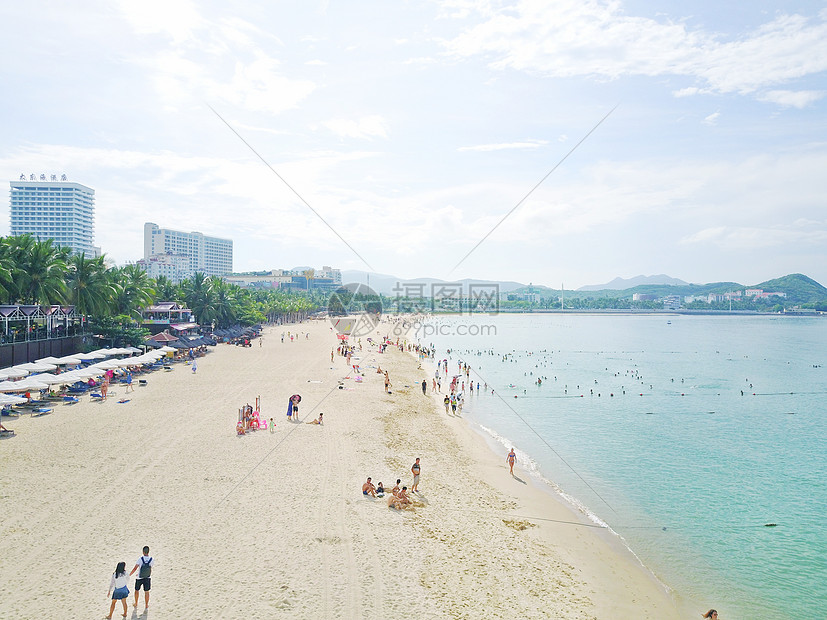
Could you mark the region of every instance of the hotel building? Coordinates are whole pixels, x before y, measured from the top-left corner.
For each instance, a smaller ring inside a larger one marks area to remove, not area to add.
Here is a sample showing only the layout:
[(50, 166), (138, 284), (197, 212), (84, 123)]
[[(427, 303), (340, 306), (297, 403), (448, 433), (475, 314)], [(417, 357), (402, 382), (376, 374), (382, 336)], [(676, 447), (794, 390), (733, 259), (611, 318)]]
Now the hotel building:
[(177, 282), (190, 277), (197, 272), (203, 273), (208, 276), (219, 276), (232, 273), (233, 259), (233, 240), (207, 236), (198, 232), (185, 232), (161, 228), (155, 223), (144, 223), (144, 259), (137, 262), (152, 276), (164, 275)]
[(100, 248), (94, 246), (94, 190), (81, 184), (67, 181), (64, 174), (59, 182), (56, 175), (52, 175), (48, 181), (44, 173), (38, 177), (32, 173), (27, 181), (25, 175), (21, 175), (20, 180), (10, 182), (10, 234), (14, 236), (28, 234), (40, 240), (52, 239), (56, 245), (70, 249), (73, 254), (85, 254), (87, 258), (100, 256)]

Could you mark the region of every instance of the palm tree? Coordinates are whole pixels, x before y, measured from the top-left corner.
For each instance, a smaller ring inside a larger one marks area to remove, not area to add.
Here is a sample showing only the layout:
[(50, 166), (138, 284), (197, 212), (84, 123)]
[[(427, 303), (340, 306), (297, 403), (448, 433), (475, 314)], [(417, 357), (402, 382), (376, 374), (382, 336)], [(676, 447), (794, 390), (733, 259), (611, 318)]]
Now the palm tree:
[(16, 259), (18, 271), (15, 275), (20, 300), (26, 303), (49, 305), (64, 302), (66, 293), (65, 280), (69, 250), (54, 245), (51, 239), (41, 241), (25, 239), (19, 248), (19, 253)]
[(89, 316), (103, 316), (109, 313), (111, 301), (116, 297), (116, 289), (107, 271), (103, 256), (89, 259), (82, 254), (72, 256), (69, 261), (67, 279), (67, 302), (74, 305), (79, 313)]
[(155, 302), (166, 301), (172, 301), (177, 302), (183, 297), (180, 293), (180, 288), (173, 283), (170, 279), (164, 276), (160, 275), (155, 280), (154, 288), (156, 292)]
[(131, 264), (110, 271), (115, 290), (114, 302), (112, 310), (112, 314), (131, 316), (150, 305), (154, 299), (155, 293), (152, 280), (142, 268), (137, 265)]
[(198, 322), (203, 325), (211, 323), (216, 316), (214, 294), (211, 288), (211, 281), (204, 273), (196, 272), (191, 279), (185, 280), (182, 284), (182, 291), (184, 294), (184, 300), (189, 308), (193, 311)]

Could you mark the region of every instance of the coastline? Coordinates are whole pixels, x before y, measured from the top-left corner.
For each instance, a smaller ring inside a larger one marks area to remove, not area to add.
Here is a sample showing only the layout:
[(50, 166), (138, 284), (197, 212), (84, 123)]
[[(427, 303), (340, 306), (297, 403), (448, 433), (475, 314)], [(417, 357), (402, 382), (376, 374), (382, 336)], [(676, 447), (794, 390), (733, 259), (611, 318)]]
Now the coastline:
[[(495, 491), (505, 497), (509, 507), (502, 519), (525, 525), (530, 529), (521, 532), (539, 549), (550, 548), (577, 573), (584, 583), (594, 585), (590, 592), (594, 618), (679, 618), (695, 609), (686, 601), (679, 602), (675, 592), (646, 566), (618, 533), (613, 531), (594, 514), (555, 487), (554, 482), (544, 478), (540, 470), (530, 471), (525, 465), (530, 456), (519, 453), (514, 479), (509, 474), (505, 459), (508, 449), (502, 436), (498, 438), (463, 415), (456, 417), (445, 414), (441, 400), (444, 394), (432, 394), (436, 412), (451, 428), (462, 453), (471, 456), (475, 461), (473, 467)], [(425, 361), (429, 379), (433, 377), (435, 368), (432, 362)]]
[[(333, 618), (389, 617), (404, 614), (436, 618), (679, 618), (674, 602), (646, 574), (589, 528), (571, 525), (572, 510), (530, 484), (515, 483), (505, 465), (463, 419), (447, 418), (432, 396), (423, 397), (419, 384), (425, 376), (413, 357), (390, 347), (384, 355), (368, 347), (358, 356), (365, 377), (357, 383), (340, 356), (329, 357), (337, 341), (327, 321), (266, 328), (263, 342), (248, 348), (220, 345), (199, 362), (197, 375), (184, 365), (147, 375), (148, 386), (137, 389), (126, 404), (114, 400), (57, 407), (50, 416), (9, 421), (18, 434), (0, 445), (1, 582), (4, 589), (0, 618), (32, 617), (56, 610), (59, 617), (86, 617), (106, 612), (105, 588), (116, 561), (126, 560), (128, 570), (146, 543), (157, 560), (149, 616)], [(392, 486), (397, 477), (410, 486), (410, 466), (416, 456), (422, 458), (422, 484), (413, 511), (396, 512), (358, 492), (367, 475)], [(274, 419), (277, 428), (237, 437), (234, 428), (239, 407), (261, 395), (263, 416)], [(325, 426), (287, 423), (283, 414), (288, 397), (301, 393), (300, 417), (306, 422), (325, 412)], [(394, 393), (385, 395), (378, 365), (390, 372)], [(280, 342), (280, 333), (300, 332), (296, 342)]]

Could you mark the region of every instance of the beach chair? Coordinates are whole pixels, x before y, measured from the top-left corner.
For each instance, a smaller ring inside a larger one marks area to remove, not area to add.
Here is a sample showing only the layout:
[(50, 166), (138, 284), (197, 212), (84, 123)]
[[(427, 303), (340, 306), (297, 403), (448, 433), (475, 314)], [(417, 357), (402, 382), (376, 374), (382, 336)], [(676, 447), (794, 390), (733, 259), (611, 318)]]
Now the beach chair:
[(142, 387), (146, 387), (148, 384), (146, 379), (139, 379), (138, 381), (138, 385)]
[(101, 393), (97, 393), (93, 392), (94, 393), (90, 393), (90, 402), (102, 402), (103, 400), (103, 396)]
[(78, 398), (74, 396), (68, 396), (68, 395), (63, 397), (63, 401), (64, 405), (70, 405), (75, 404), (79, 402)]
[(39, 407), (32, 410), (31, 416), (39, 416), (49, 414), (53, 412), (53, 408), (45, 407)]
[(7, 429), (3, 430), (0, 430), (0, 438), (4, 438), (11, 437), (15, 435), (15, 431), (12, 429)]

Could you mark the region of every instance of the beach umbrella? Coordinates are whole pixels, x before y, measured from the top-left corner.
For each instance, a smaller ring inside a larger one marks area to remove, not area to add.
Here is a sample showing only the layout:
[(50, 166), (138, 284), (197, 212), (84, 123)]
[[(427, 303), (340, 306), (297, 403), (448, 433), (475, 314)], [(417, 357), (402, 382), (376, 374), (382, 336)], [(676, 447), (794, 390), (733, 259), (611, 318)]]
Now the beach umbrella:
[(297, 394), (293, 394), (290, 399), (291, 401), (294, 400), (297, 402), (301, 402), (301, 396)]
[(48, 373), (43, 373), (35, 375), (31, 375), (22, 381), (27, 382), (34, 381), (48, 385), (53, 385), (60, 384), (65, 382), (61, 375), (56, 375)]
[(46, 363), (42, 363), (28, 362), (30, 363), (20, 364), (13, 367), (19, 369), (26, 370), (30, 372), (40, 372), (54, 370), (57, 366), (54, 364)]
[(106, 357), (113, 355), (112, 350), (112, 349), (111, 349), (104, 348), (93, 351), (92, 353), (98, 354), (103, 356)]
[(28, 402), (25, 397), (14, 396), (9, 394), (0, 393), (0, 405), (9, 405), (22, 404)]
[(22, 381), (2, 381), (0, 384), (0, 392), (5, 392), (24, 391), (29, 388), (26, 388), (25, 384), (24, 386)]
[(5, 381), (0, 384), (0, 391), (5, 392), (25, 391), (47, 389), (48, 385), (44, 383), (34, 381), (24, 380), (14, 382), (10, 381)]
[(100, 353), (90, 352), (88, 353), (77, 353), (72, 355), (71, 357), (83, 360), (84, 361), (90, 361), (104, 359), (106, 358), (106, 355)]
[(36, 363), (43, 363), (52, 364), (57, 363), (56, 361), (58, 358), (51, 356), (47, 357), (35, 360)]
[(117, 361), (113, 360), (104, 360), (106, 361), (99, 362), (89, 367), (91, 369), (93, 368), (100, 371), (97, 373), (102, 375), (103, 371), (118, 368), (120, 367)]
[(0, 370), (0, 380), (3, 380), (24, 377), (29, 374), (29, 371), (12, 367), (6, 369)]
[(65, 356), (60, 358), (55, 359), (52, 363), (59, 365), (76, 365), (81, 364), (83, 360), (77, 357), (73, 356)]
[(172, 347), (165, 345), (158, 350), (161, 351), (165, 353), (174, 352), (176, 349)]

